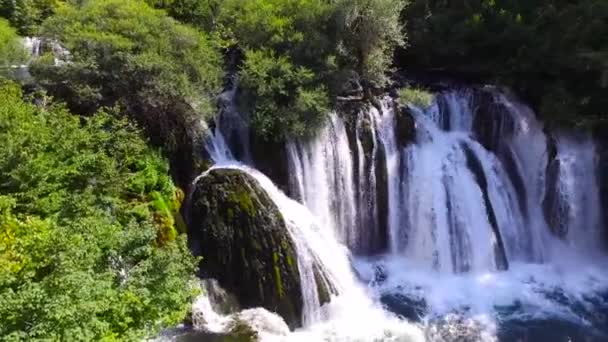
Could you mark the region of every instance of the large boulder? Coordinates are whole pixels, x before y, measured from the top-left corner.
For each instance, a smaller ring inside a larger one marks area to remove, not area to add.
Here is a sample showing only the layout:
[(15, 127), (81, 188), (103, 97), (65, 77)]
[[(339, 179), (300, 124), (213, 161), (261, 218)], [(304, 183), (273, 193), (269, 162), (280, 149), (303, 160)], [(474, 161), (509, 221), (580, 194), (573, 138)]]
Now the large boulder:
[(189, 236), (194, 254), (203, 257), (201, 264), (201, 271), (204, 275), (217, 279), (223, 287), (236, 295), (242, 308), (263, 307), (282, 316), (291, 328), (301, 326), (301, 316), (303, 304), (296, 250), (293, 242), (290, 237), (282, 214), (267, 194), (251, 176), (239, 170), (223, 169), (216, 169), (201, 177), (194, 187), (191, 200)]

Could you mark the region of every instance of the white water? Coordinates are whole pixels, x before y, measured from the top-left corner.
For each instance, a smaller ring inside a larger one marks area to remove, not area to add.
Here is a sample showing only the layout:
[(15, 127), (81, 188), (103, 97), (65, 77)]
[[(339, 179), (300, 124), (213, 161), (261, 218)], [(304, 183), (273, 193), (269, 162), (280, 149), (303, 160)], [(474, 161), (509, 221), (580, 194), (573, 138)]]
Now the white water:
[[(591, 327), (592, 322), (572, 308), (575, 304), (592, 313), (598, 302), (605, 301), (596, 294), (608, 290), (608, 278), (599, 265), (607, 261), (599, 246), (601, 221), (594, 144), (588, 136), (558, 135), (555, 141), (560, 172), (556, 187), (563, 215), (560, 219), (568, 232), (561, 238), (552, 233), (542, 207), (547, 191), (548, 140), (541, 125), (527, 106), (500, 92), (492, 91), (495, 105), (501, 109), (496, 118), (494, 150), (488, 150), (477, 141), (475, 92), (470, 90), (441, 93), (431, 107), (424, 109), (410, 107), (416, 126), (416, 142), (407, 146), (398, 146), (395, 129), (397, 119), (391, 98), (384, 99), (379, 108), (371, 107), (359, 113), (351, 133), (339, 113), (332, 113), (325, 128), (311, 141), (291, 141), (286, 145), (290, 174), (290, 191), (302, 204), (288, 198), (266, 177), (251, 167), (236, 163), (219, 129), (212, 135), (208, 147), (218, 167), (237, 168), (253, 176), (268, 193), (284, 215), (298, 251), (305, 307), (303, 315), (305, 327), (295, 332), (264, 335), (268, 339), (314, 341), (318, 340), (361, 341), (403, 340), (404, 336), (422, 340), (420, 329), (380, 308), (378, 298), (397, 294), (423, 301), (425, 309), (422, 322), (425, 338), (432, 341), (480, 340), (495, 341), (502, 320), (526, 320), (555, 317)], [(324, 272), (340, 292), (330, 303), (320, 308), (311, 266), (313, 261), (321, 264)], [(388, 248), (382, 256), (351, 258), (345, 245), (358, 252), (365, 251), (373, 239), (381, 235), (385, 228)], [(386, 208), (380, 207), (378, 190), (386, 186)], [(386, 228), (380, 224), (382, 212), (386, 214)], [(386, 184), (382, 184), (379, 172), (386, 173)], [(359, 280), (352, 273), (351, 264), (357, 271)], [(555, 300), (556, 293), (567, 300)]]
[(291, 169), (294, 176), (291, 180), (291, 185), (302, 201), (319, 220), (322, 227), (330, 227), (329, 232), (333, 234), (333, 226), (337, 229), (336, 233), (341, 242), (351, 246), (357, 243), (356, 228), (356, 210), (351, 152), (350, 152), (344, 123), (334, 112), (329, 115), (329, 123), (319, 134), (318, 138), (306, 145), (288, 142), (287, 149)]

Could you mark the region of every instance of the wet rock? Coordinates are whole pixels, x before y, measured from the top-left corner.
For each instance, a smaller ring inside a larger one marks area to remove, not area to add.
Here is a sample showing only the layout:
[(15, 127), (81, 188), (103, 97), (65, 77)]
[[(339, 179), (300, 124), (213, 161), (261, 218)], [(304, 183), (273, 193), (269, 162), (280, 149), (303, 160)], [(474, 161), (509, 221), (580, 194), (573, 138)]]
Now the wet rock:
[(561, 164), (557, 154), (557, 144), (554, 138), (549, 133), (547, 136), (548, 163), (546, 168), (545, 191), (545, 195), (542, 203), (542, 207), (546, 222), (554, 234), (561, 238), (565, 238), (568, 232), (568, 221), (570, 206), (567, 199), (560, 194), (560, 179), (562, 171)]
[(604, 229), (605, 245), (608, 246), (608, 123), (603, 122), (594, 126), (594, 135), (597, 146), (599, 178), (600, 186), (601, 205), (603, 216)]
[(473, 131), (476, 136), (478, 141), (487, 149), (495, 152), (499, 152), (503, 146), (502, 145), (505, 141), (517, 131), (517, 123), (513, 116), (505, 105), (495, 100), (495, 96), (493, 88), (488, 89), (480, 89), (475, 91), (474, 95), (476, 107), (474, 115), (473, 126)]
[(284, 141), (269, 141), (263, 140), (252, 133), (251, 138), (251, 151), (254, 164), (256, 168), (267, 176), (285, 193), (289, 193), (289, 167), (287, 154)]
[(384, 307), (385, 307), (390, 311), (402, 317), (414, 322), (420, 322), (428, 312), (428, 308), (424, 299), (414, 298), (397, 293), (388, 293), (381, 296), (380, 300)]
[(282, 214), (266, 193), (251, 176), (238, 170), (216, 169), (200, 179), (196, 185), (192, 197), (190, 215), (189, 240), (199, 245), (194, 250), (198, 256), (202, 256), (201, 271), (207, 276), (217, 279), (222, 286), (236, 295), (243, 308), (262, 307), (280, 314), (291, 328), (300, 326), (303, 305), (296, 251), (285, 224)]
[(400, 106), (396, 108), (395, 115), (395, 132), (398, 146), (403, 147), (409, 144), (414, 142), (416, 138), (416, 123), (409, 108), (406, 106)]

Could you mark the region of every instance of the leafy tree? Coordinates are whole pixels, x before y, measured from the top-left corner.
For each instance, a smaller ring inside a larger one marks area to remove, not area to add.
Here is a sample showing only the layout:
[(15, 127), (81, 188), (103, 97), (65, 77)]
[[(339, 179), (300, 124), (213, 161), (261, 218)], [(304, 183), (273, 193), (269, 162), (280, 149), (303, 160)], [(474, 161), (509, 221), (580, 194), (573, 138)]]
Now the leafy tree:
[(276, 56), (274, 52), (266, 50), (251, 50), (246, 53), (246, 57), (241, 73), (241, 85), (244, 90), (245, 108), (255, 108), (251, 119), (255, 133), (269, 140), (280, 140), (285, 136), (300, 137), (309, 135), (322, 125), (329, 106), (328, 94), (325, 89), (316, 85), (314, 72), (304, 67), (299, 67), (292, 64), (288, 57), (282, 56)]
[(14, 29), (10, 26), (6, 20), (0, 19), (0, 68), (6, 69), (7, 68), (14, 64), (22, 64), (27, 58), (27, 53), (22, 46)]
[(0, 298), (0, 339), (9, 341), (28, 340), (60, 340), (79, 341), (102, 340), (137, 340), (154, 334), (162, 327), (171, 326), (183, 320), (193, 295), (189, 285), (196, 265), (182, 237), (168, 232), (176, 229), (167, 211), (158, 210), (157, 200), (173, 204), (179, 197), (167, 173), (167, 164), (156, 152), (147, 147), (139, 132), (124, 120), (118, 120), (109, 111), (103, 111), (83, 120), (57, 105), (39, 108), (22, 100), (19, 87), (4, 83), (0, 88), (3, 99), (0, 103), (0, 140), (4, 142), (0, 154)]
[(56, 9), (62, 1), (60, 0), (0, 0), (0, 16), (8, 19), (15, 28), (16, 26), (20, 34), (27, 36), (35, 35), (38, 27), (43, 21), (54, 13)]
[(217, 17), (219, 13), (222, 0), (147, 0), (146, 2), (153, 7), (166, 10), (168, 14), (179, 21), (202, 29), (207, 32), (211, 32), (217, 29)]
[(65, 100), (73, 111), (80, 114), (92, 113), (102, 106), (120, 106), (143, 126), (154, 142), (164, 146), (170, 155), (186, 160), (196, 153), (193, 143), (200, 135), (200, 122), (215, 113), (214, 98), (220, 88), (222, 74), (221, 57), (207, 35), (187, 26), (178, 23), (162, 11), (151, 8), (143, 1), (129, 0), (94, 0), (77, 7), (65, 6), (43, 24), (42, 33), (45, 38), (59, 41), (70, 53), (67, 60), (57, 63), (51, 55), (42, 57), (32, 65), (32, 73), (45, 88), (54, 96)]
[(386, 74), (392, 64), (394, 50), (398, 47), (404, 47), (406, 40), (406, 34), (400, 21), (400, 14), (407, 4), (406, 0), (338, 0), (335, 6), (336, 10), (335, 17), (338, 24), (338, 49), (344, 68), (354, 67), (357, 72), (365, 79), (378, 82), (382, 85), (386, 83), (387, 79)]
[(87, 2), (81, 7), (65, 7), (45, 23), (42, 34), (46, 37), (60, 41), (68, 51), (73, 51), (70, 60), (58, 67), (53, 64), (38, 63), (36, 70), (41, 79), (50, 82), (70, 81), (69, 89), (74, 97), (70, 101), (78, 101), (84, 112), (91, 112), (103, 105), (121, 103), (132, 109), (138, 106), (159, 106), (173, 98), (182, 99), (199, 112), (211, 111), (210, 98), (218, 89), (221, 77), (220, 56), (213, 48), (207, 36), (190, 28), (178, 24), (161, 12), (148, 7), (145, 3), (137, 1), (98, 0)]
[(383, 82), (390, 65), (393, 49), (404, 41), (399, 20), (399, 12), (405, 3), (400, 0), (366, 1), (278, 0), (227, 0), (222, 2), (214, 20), (227, 41), (231, 41), (244, 50), (244, 61), (240, 69), (241, 85), (244, 96), (245, 109), (249, 109), (256, 134), (279, 140), (286, 136), (309, 136), (314, 134), (325, 118), (332, 97), (343, 91), (344, 85), (352, 78)]
[(490, 0), (467, 0), (464, 4), (432, 0), (416, 0), (403, 14), (407, 20), (411, 47), (398, 55), (402, 67), (437, 69), (469, 77), (511, 85), (528, 99), (550, 123), (567, 124), (586, 124), (608, 119), (608, 98), (604, 95), (608, 86), (608, 3), (603, 0), (563, 1), (536, 0), (530, 1)]

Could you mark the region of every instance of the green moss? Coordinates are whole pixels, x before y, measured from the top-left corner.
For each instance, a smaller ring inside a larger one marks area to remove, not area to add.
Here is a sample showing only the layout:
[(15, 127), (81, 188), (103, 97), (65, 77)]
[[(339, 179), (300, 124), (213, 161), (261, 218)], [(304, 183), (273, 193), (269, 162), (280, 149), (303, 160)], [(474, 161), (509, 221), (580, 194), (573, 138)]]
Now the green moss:
[(240, 189), (239, 191), (231, 192), (228, 196), (227, 200), (233, 204), (237, 206), (251, 217), (255, 215), (256, 211), (253, 201), (249, 192), (244, 189)]
[(294, 263), (293, 259), (291, 254), (288, 254), (286, 259), (287, 261), (287, 263), (290, 268), (293, 267)]
[(319, 302), (322, 304), (327, 303), (330, 301), (331, 297), (330, 291), (328, 287), (328, 284), (321, 272), (317, 267), (314, 267), (313, 270), (319, 298)]
[(275, 274), (275, 278), (277, 293), (280, 299), (281, 298), (282, 298), (284, 294), (283, 289), (281, 275), (280, 269), (278, 264), (279, 258), (279, 256), (277, 252), (273, 252), (273, 266)]
[(175, 220), (174, 215), (170, 209), (169, 201), (166, 200), (160, 192), (155, 191), (150, 194), (152, 200), (150, 203), (154, 218), (157, 224), (157, 238), (156, 240), (159, 245), (165, 245), (167, 242), (176, 240), (177, 234), (177, 230), (175, 227)]

